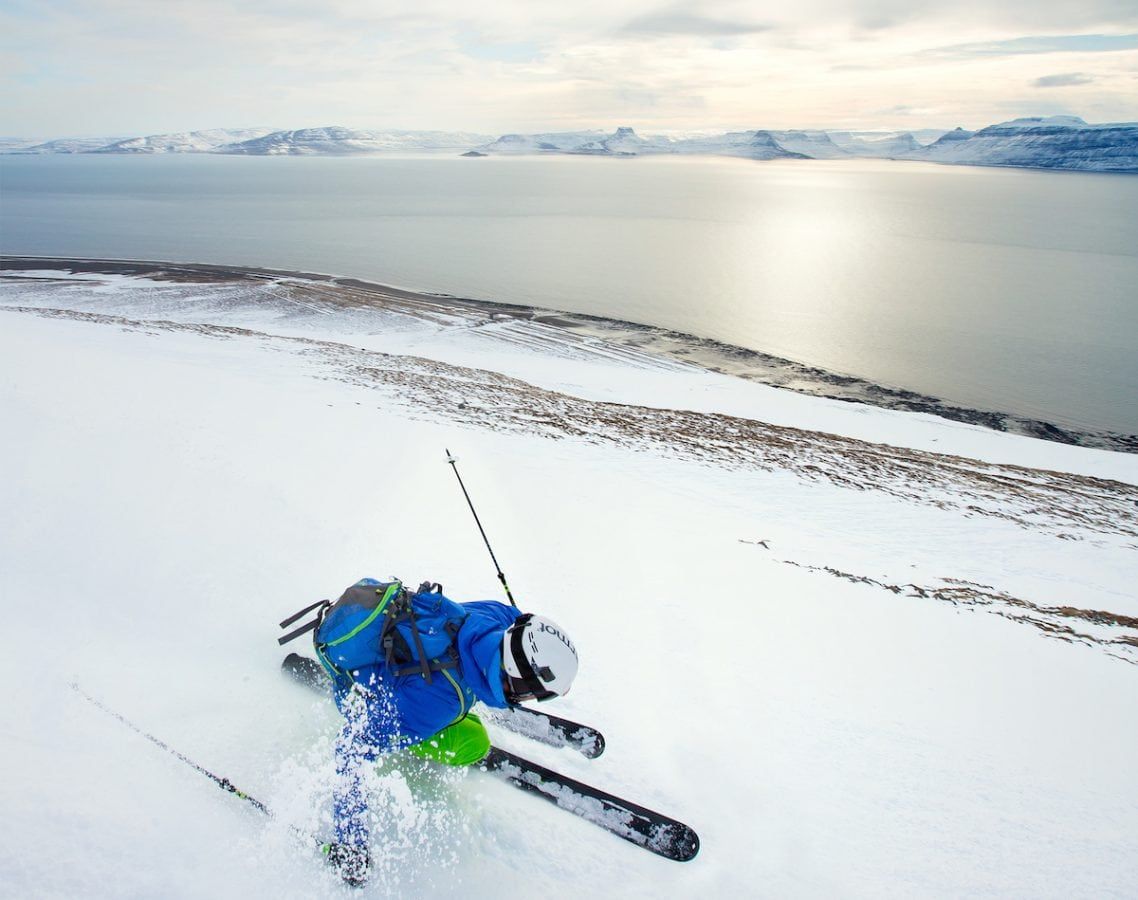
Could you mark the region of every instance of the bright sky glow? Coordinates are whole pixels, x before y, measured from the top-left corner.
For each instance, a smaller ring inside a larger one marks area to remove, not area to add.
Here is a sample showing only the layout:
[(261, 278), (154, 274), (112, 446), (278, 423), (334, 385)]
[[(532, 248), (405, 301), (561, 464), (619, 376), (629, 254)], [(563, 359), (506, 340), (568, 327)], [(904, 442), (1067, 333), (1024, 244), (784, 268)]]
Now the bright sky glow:
[(1025, 115), (1073, 114), (1094, 122), (1138, 120), (1138, 4), (1132, 0), (962, 0), (950, 4), (916, 0), (801, 0), (791, 4), (712, 0), (688, 5), (647, 0), (490, 0), (484, 4), (444, 0), (200, 0), (153, 3), (148, 0), (4, 0), (0, 7), (0, 134), (9, 136), (132, 135), (222, 127), (341, 125), (354, 128), (468, 130), (490, 134), (631, 126), (646, 132), (754, 128), (868, 128), (977, 127)]

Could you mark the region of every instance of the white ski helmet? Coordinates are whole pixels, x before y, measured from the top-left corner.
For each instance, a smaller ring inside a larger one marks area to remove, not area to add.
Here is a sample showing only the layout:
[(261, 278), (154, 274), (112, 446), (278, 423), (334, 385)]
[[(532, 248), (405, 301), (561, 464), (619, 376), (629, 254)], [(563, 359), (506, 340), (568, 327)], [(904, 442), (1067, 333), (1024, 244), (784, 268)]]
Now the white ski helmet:
[(578, 659), (575, 647), (558, 625), (547, 618), (523, 613), (504, 633), (502, 645), (503, 670), (506, 676), (506, 697), (509, 702), (516, 703), (531, 699), (540, 701), (567, 694), (578, 669)]

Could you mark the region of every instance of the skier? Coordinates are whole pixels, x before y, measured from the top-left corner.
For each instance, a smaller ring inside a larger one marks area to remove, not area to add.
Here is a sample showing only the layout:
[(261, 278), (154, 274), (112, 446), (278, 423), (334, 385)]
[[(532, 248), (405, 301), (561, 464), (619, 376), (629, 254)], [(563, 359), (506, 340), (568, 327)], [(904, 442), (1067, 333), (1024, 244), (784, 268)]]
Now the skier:
[[(419, 757), (455, 767), (478, 764), (491, 749), (486, 729), (471, 709), (476, 701), (500, 709), (529, 700), (544, 701), (567, 693), (579, 667), (576, 650), (564, 631), (552, 621), (495, 601), (456, 603), (443, 596), (439, 585), (425, 584), (413, 595), (401, 590), (401, 584), (364, 579), (351, 587), (323, 618), (315, 634), (317, 653), (333, 678), (335, 702), (346, 720), (336, 744), (337, 779), (333, 795), (336, 840), (323, 848), (328, 859), (348, 885), (363, 886), (370, 870), (367, 802), (361, 782), (362, 767), (388, 752), (406, 750)], [(367, 603), (383, 612), (390, 598), (402, 599), (401, 617), (386, 612), (392, 623), (367, 642), (368, 652), (354, 659), (349, 670), (336, 667), (334, 652), (372, 625), (373, 614), (361, 624), (338, 625), (340, 637), (329, 639), (336, 632), (335, 611), (347, 602)]]

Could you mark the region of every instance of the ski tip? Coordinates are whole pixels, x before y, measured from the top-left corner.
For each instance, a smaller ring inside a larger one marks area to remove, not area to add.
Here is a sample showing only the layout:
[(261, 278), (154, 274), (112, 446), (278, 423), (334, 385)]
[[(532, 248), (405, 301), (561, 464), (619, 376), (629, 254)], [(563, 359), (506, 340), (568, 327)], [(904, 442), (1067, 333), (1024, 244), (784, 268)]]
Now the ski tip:
[(660, 855), (678, 862), (685, 862), (690, 861), (696, 857), (700, 849), (700, 841), (696, 832), (688, 826), (677, 822), (675, 825), (666, 829), (666, 835), (660, 835), (665, 839), (654, 844), (651, 848)]
[(599, 757), (604, 753), (605, 747), (605, 739), (598, 731), (590, 742), (581, 745), (580, 752), (588, 759), (595, 759)]
[(699, 853), (700, 847), (700, 841), (698, 836), (694, 830), (687, 828), (685, 837), (680, 847), (681, 853), (676, 857), (678, 861), (690, 861)]

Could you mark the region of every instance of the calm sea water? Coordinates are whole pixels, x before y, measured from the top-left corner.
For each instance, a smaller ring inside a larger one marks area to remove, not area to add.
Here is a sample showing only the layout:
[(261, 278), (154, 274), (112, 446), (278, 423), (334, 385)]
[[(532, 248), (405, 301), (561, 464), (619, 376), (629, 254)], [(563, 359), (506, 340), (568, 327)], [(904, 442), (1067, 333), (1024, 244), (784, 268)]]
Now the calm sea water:
[(1138, 433), (1138, 177), (869, 162), (758, 162), (713, 159), (463, 158), (319, 158), (4, 156), (0, 158), (0, 250), (6, 253), (160, 259), (327, 272), (468, 297), (557, 308), (673, 328), (979, 408), (1019, 413), (1068, 426)]

